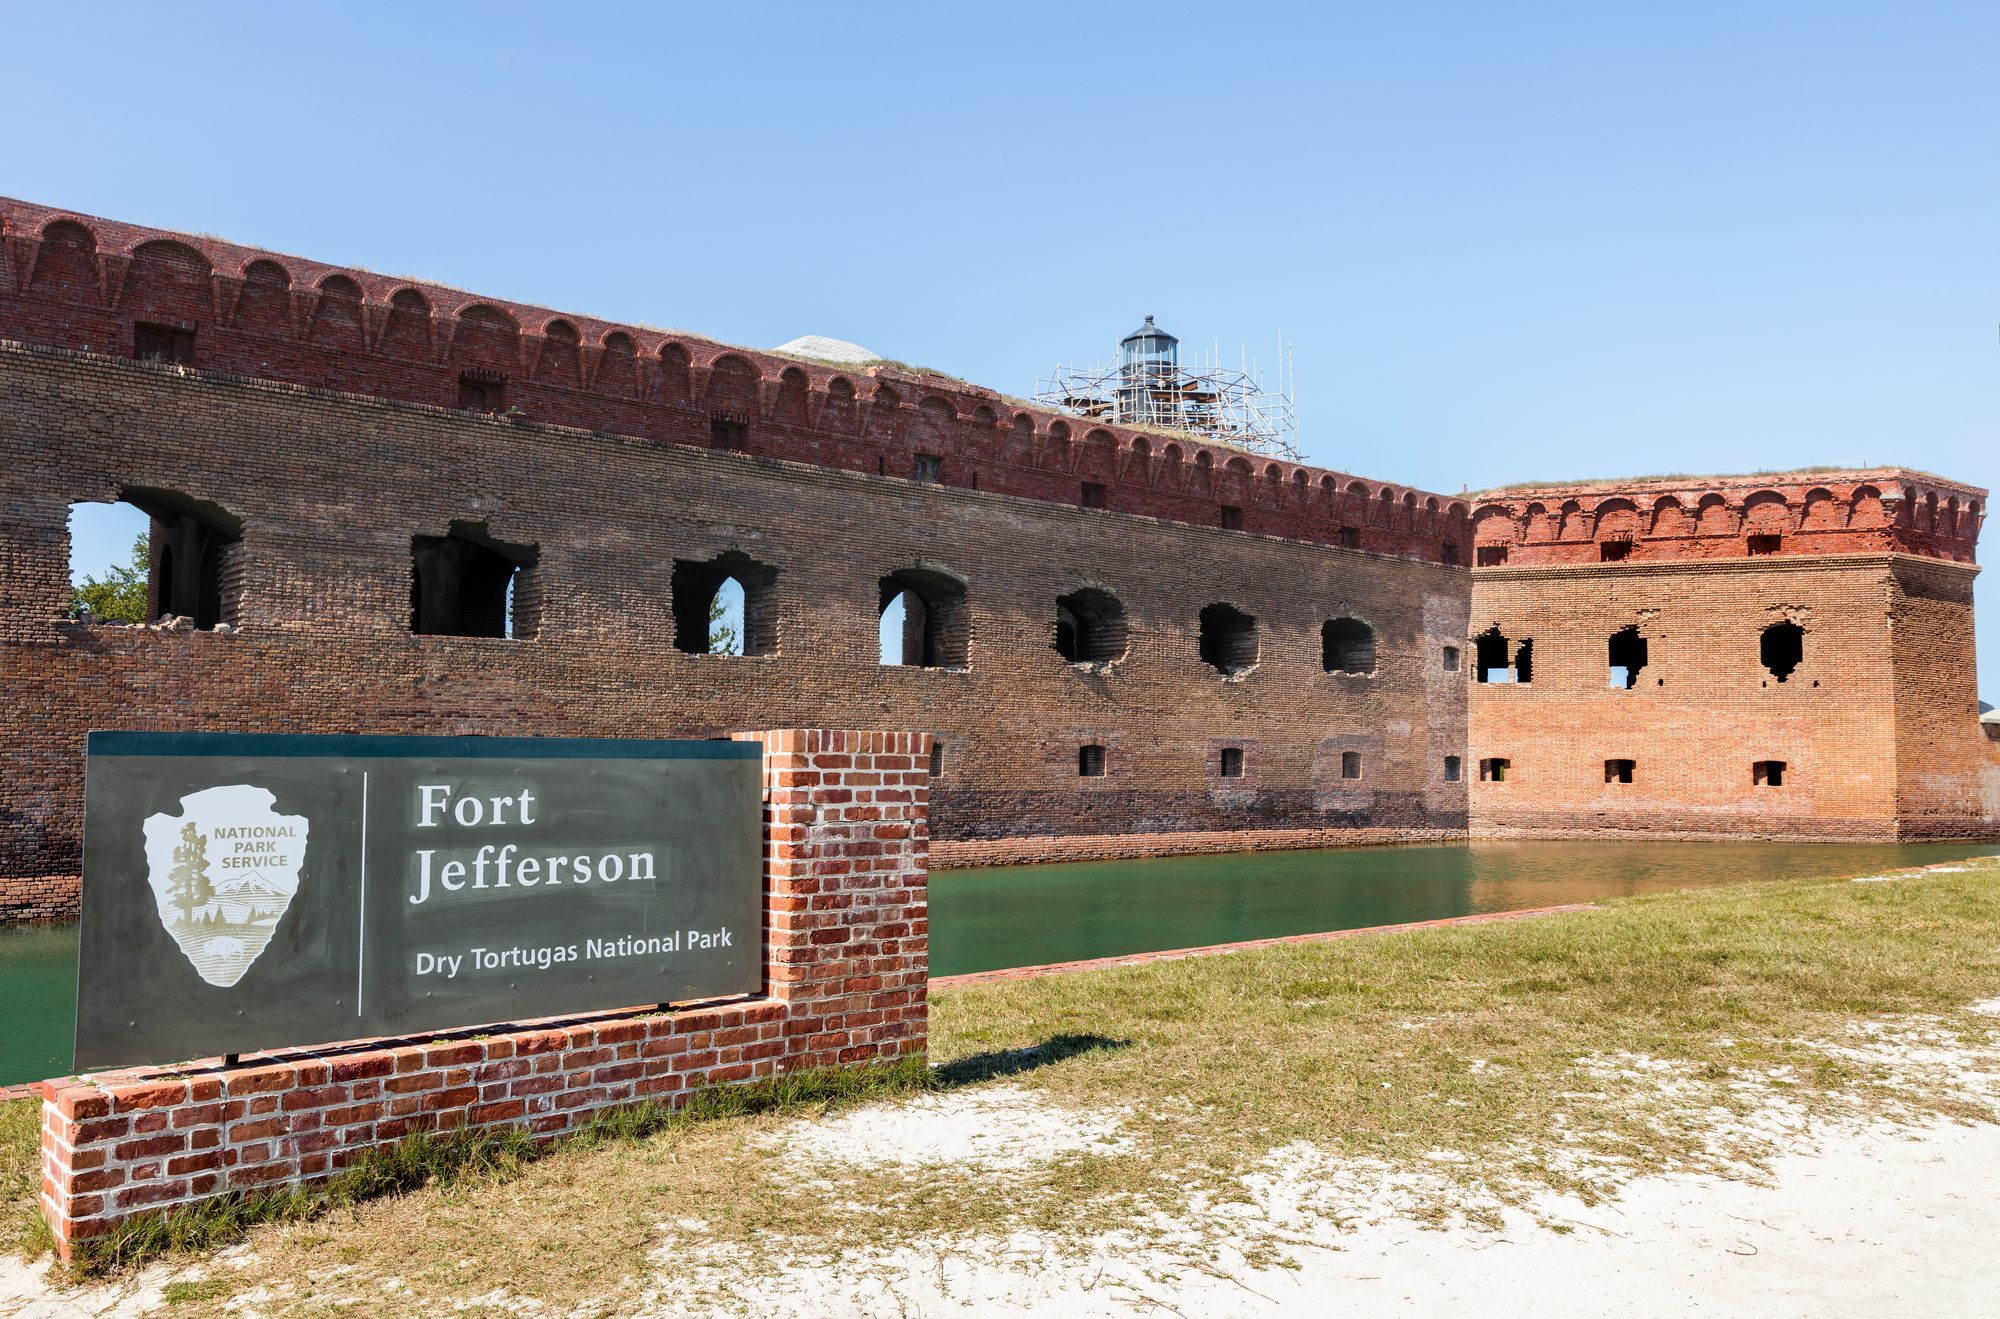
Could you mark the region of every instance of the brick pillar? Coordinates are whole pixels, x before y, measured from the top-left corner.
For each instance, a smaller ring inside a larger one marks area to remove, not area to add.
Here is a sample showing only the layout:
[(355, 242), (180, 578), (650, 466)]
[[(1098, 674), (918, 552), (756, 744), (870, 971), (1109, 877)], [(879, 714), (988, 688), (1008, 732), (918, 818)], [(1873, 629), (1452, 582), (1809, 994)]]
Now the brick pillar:
[(832, 1065), (922, 1052), (926, 1040), (928, 955), (927, 880), (930, 735), (913, 733), (813, 730), (787, 730), (736, 735), (764, 744), (766, 890), (765, 921), (767, 993), (793, 1008), (787, 1016), (787, 1054), (797, 1051), (802, 1066)]
[(406, 1039), (335, 1043), (168, 1068), (138, 1068), (42, 1083), (41, 1207), (65, 1259), (79, 1240), (108, 1231), (121, 1220), (223, 1194), (322, 1181), (364, 1150), (393, 1143), (415, 1129), (514, 1126), (541, 1138), (562, 1135), (601, 1112), (649, 1099), (678, 1103), (697, 1090), (760, 1080), (791, 1070), (921, 1056), (926, 1047), (928, 734), (789, 730), (738, 735), (765, 747), (764, 994), (670, 1011), (640, 1008), (537, 1023), (494, 1025)]

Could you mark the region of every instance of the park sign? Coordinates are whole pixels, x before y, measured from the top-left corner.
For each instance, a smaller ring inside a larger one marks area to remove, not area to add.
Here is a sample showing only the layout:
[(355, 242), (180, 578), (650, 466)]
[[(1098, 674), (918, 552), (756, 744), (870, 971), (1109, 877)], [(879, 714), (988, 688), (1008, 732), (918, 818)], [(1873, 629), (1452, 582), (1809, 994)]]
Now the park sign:
[(761, 748), (755, 742), (91, 732), (88, 742), (76, 1053), (79, 1068), (166, 1061), (750, 993), (761, 989)]

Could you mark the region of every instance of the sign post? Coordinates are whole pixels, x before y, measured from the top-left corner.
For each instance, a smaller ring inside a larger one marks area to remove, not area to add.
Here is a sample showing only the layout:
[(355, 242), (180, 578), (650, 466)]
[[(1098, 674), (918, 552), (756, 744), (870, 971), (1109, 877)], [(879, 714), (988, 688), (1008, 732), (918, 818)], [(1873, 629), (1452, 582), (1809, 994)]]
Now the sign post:
[(752, 994), (761, 989), (761, 748), (749, 742), (92, 732), (88, 747), (76, 1065), (91, 1068), (420, 1032), (626, 1006)]

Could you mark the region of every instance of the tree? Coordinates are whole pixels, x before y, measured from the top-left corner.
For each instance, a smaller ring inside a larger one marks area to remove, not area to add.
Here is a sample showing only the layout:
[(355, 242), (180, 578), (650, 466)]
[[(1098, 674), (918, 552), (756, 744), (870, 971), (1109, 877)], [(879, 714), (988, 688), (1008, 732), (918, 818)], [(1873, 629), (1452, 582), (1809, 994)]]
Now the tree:
[(194, 821), (187, 821), (181, 832), (181, 841), (173, 851), (174, 864), (168, 879), (168, 900), (181, 911), (184, 923), (193, 920), (195, 910), (207, 904), (215, 896), (209, 880), (205, 837), (200, 833)]
[(743, 652), (737, 631), (725, 622), (726, 613), (719, 590), (711, 600), (709, 611), (709, 654), (737, 655)]
[(72, 589), (71, 614), (79, 616), (86, 610), (94, 621), (136, 623), (145, 622), (150, 565), (149, 537), (142, 534), (135, 539), (129, 564), (112, 564), (104, 578), (86, 576), (82, 583)]

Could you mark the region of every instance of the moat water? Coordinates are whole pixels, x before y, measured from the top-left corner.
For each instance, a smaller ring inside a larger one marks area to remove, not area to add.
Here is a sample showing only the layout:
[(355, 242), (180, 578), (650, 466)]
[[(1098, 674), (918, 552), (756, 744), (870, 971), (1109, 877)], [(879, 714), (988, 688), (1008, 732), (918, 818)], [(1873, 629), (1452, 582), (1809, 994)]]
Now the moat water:
[[(1861, 875), (1894, 868), (2000, 853), (1996, 845), (1798, 845), (1757, 843), (1487, 842), (1473, 844), (1216, 855), (935, 872), (931, 881), (932, 972), (946, 975), (1236, 941), (1539, 907), (1744, 881)], [(77, 946), (75, 926), (0, 928), (0, 1085), (63, 1074), (71, 1065)]]

